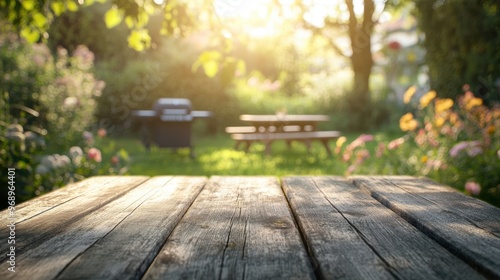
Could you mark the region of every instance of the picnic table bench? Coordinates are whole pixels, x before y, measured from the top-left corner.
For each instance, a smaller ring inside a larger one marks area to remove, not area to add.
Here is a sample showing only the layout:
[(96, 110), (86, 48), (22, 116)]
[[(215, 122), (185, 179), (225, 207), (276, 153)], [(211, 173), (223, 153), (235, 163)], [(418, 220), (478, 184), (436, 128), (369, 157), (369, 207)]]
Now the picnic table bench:
[(271, 144), (277, 140), (285, 140), (287, 144), (290, 148), (292, 141), (299, 141), (304, 143), (309, 151), (313, 141), (320, 141), (323, 145), (330, 156), (333, 155), (329, 146), (329, 141), (336, 139), (342, 135), (337, 131), (316, 131), (317, 122), (324, 122), (330, 120), (329, 116), (323, 115), (241, 115), (240, 120), (251, 123), (251, 126), (226, 127), (225, 131), (230, 134), (232, 139), (236, 141), (235, 149), (238, 149), (241, 144), (246, 143), (245, 152), (248, 152), (253, 142), (262, 142), (265, 146), (265, 152), (268, 156), (271, 152)]
[[(143, 176), (106, 176), (90, 178), (57, 190), (19, 205), (15, 208), (15, 228), (0, 227), (1, 270), (0, 279), (337, 279), (500, 279), (500, 209), (424, 178), (405, 177), (357, 176), (347, 178), (331, 176), (310, 176), (264, 177), (219, 176), (211, 177), (162, 176), (150, 178)], [(8, 270), (10, 257), (6, 253), (13, 250), (6, 240), (15, 230), (15, 273)], [(4, 209), (0, 214), (2, 225), (9, 225), (10, 212)]]

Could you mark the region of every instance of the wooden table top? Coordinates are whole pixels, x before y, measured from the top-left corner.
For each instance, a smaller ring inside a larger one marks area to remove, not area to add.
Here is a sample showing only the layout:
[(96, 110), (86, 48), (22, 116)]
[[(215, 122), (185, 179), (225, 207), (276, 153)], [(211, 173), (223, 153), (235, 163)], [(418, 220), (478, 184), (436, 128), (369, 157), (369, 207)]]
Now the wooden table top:
[(278, 116), (279, 115), (250, 115), (246, 114), (244, 115), (240, 115), (240, 120), (244, 121), (253, 122), (268, 122), (272, 123), (277, 122), (318, 122), (329, 121), (330, 117), (326, 115), (291, 115), (287, 114)]
[[(274, 177), (181, 177), (108, 176), (90, 178), (16, 206), (15, 273), (8, 271), (9, 227), (0, 227), (1, 264), (0, 279), (337, 279), (465, 279), (500, 278), (500, 209), (426, 179), (409, 177), (374, 177), (292, 176), (279, 179)], [(9, 225), (7, 209), (0, 213), (1, 225)]]

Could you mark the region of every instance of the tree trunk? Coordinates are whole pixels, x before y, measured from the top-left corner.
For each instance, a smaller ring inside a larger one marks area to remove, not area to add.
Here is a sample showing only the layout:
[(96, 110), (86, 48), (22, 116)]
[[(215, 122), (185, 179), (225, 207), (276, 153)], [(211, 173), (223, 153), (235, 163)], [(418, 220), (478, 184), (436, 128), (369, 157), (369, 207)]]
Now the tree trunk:
[(371, 37), (374, 24), (372, 18), (375, 8), (373, 0), (364, 0), (364, 12), (361, 23), (359, 23), (354, 11), (353, 0), (346, 0), (346, 4), (348, 8), (350, 16), (349, 21), (349, 35), (352, 49), (351, 62), (354, 75), (352, 91), (348, 98), (348, 109), (352, 114), (354, 128), (361, 129), (366, 129), (369, 122), (367, 122), (371, 115), (370, 96), (369, 81), (373, 64), (373, 60), (371, 50)]

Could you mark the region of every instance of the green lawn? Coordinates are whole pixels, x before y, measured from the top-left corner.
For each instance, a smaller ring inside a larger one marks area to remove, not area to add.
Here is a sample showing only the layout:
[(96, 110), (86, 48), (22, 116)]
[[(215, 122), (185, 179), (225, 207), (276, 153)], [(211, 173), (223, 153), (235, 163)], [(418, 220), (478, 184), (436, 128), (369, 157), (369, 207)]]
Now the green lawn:
[[(275, 142), (272, 147), (272, 155), (268, 156), (264, 155), (264, 146), (259, 143), (254, 144), (248, 153), (234, 149), (234, 142), (226, 133), (214, 136), (194, 137), (196, 159), (189, 158), (189, 149), (180, 149), (176, 151), (169, 149), (153, 147), (149, 153), (145, 150), (138, 138), (119, 138), (109, 139), (108, 148), (117, 149), (123, 148), (127, 151), (131, 159), (129, 174), (134, 175), (203, 175), (207, 176), (216, 175), (273, 175), (277, 176), (288, 175), (344, 175), (347, 168), (347, 164), (341, 161), (340, 154), (329, 158), (321, 143), (313, 143), (310, 154), (306, 149), (305, 144), (294, 142), (290, 151), (283, 140)], [(389, 139), (385, 133), (376, 134), (376, 139)], [(349, 142), (356, 138), (358, 134), (346, 135)], [(330, 145), (333, 151), (336, 143), (331, 141)]]

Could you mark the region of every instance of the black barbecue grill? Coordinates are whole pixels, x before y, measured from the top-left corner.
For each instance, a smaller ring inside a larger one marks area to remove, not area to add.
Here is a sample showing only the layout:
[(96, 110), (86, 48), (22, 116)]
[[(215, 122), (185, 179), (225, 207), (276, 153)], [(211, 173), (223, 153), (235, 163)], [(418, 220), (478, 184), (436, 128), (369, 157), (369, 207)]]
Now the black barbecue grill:
[(211, 117), (213, 112), (205, 111), (193, 111), (191, 103), (188, 99), (182, 98), (162, 98), (157, 100), (153, 106), (153, 110), (141, 110), (133, 111), (133, 115), (137, 120), (141, 122), (141, 135), (142, 141), (148, 152), (152, 143), (162, 148), (190, 148), (190, 156), (193, 157), (195, 156), (191, 139), (191, 126), (194, 119)]

